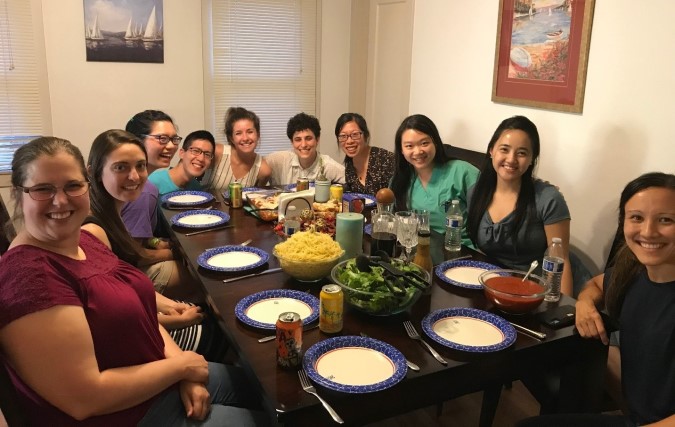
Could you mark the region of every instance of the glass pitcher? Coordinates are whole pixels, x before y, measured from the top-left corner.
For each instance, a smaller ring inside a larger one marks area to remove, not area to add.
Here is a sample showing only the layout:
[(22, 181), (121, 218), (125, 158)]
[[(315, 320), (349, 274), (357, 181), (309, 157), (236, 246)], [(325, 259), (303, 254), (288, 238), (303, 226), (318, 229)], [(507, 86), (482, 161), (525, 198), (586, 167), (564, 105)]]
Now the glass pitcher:
[(371, 255), (374, 255), (377, 250), (384, 250), (391, 257), (395, 257), (396, 239), (396, 221), (394, 213), (394, 203), (377, 203), (377, 209), (372, 212), (371, 217), (372, 228), (371, 239)]

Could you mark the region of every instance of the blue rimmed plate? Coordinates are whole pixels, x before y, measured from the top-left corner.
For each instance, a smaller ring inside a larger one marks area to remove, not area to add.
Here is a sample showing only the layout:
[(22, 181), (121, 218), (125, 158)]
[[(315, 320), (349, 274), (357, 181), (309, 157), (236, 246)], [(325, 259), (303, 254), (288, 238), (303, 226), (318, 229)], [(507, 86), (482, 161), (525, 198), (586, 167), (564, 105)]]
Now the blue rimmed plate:
[(372, 236), (372, 223), (369, 223), (364, 226), (364, 233), (370, 236)]
[(448, 260), (439, 265), (435, 269), (435, 273), (438, 278), (445, 282), (455, 286), (472, 289), (481, 289), (483, 288), (478, 279), (481, 274), (486, 271), (499, 269), (500, 267), (485, 262), (469, 260)]
[(267, 262), (269, 258), (269, 254), (261, 249), (249, 246), (231, 245), (219, 247), (209, 249), (199, 255), (197, 261), (200, 266), (206, 269), (222, 272), (232, 272), (243, 271), (259, 267)]
[(218, 210), (191, 210), (174, 215), (171, 219), (172, 224), (176, 226), (188, 228), (206, 228), (218, 226), (227, 223), (230, 218), (229, 214)]
[(309, 377), (316, 383), (326, 388), (346, 393), (366, 393), (379, 391), (392, 387), (403, 379), (408, 371), (405, 358), (401, 352), (389, 344), (370, 338), (358, 336), (341, 336), (326, 339), (315, 344), (306, 350), (303, 360), (303, 367)]
[(168, 193), (161, 197), (161, 202), (165, 204), (169, 204), (173, 206), (194, 206), (210, 202), (215, 199), (211, 193), (200, 191), (177, 191), (175, 192)]
[[(249, 193), (268, 192), (272, 190), (255, 187), (245, 187), (243, 188), (242, 189), (242, 196), (245, 200), (247, 193)], [(230, 196), (229, 193), (229, 189), (225, 189), (223, 193), (223, 197), (228, 200)]]
[(357, 198), (361, 198), (365, 199), (365, 203), (366, 207), (375, 207), (376, 205), (376, 200), (374, 196), (368, 194), (358, 193), (344, 193), (343, 196), (343, 200), (346, 201), (350, 201)]
[(275, 289), (259, 292), (246, 297), (239, 301), (235, 307), (235, 314), (238, 319), (247, 325), (261, 329), (272, 330), (276, 330), (276, 322), (280, 314), (288, 311), (297, 312), (305, 325), (316, 321), (319, 315), (319, 300), (314, 296), (305, 292), (287, 289)]
[(457, 307), (438, 310), (428, 314), (422, 321), (422, 329), (431, 339), (444, 346), (457, 350), (469, 352), (483, 353), (499, 351), (511, 346), (516, 341), (516, 331), (510, 323), (501, 317), (485, 311), (473, 308), (462, 308)]

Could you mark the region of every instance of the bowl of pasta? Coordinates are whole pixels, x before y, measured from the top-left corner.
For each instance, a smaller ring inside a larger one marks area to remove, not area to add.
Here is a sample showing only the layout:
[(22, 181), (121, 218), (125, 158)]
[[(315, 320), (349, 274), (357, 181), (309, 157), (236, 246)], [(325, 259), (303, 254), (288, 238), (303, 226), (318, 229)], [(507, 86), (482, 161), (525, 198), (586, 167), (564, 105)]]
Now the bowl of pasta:
[(273, 253), (279, 260), (282, 270), (297, 280), (312, 282), (317, 281), (329, 275), (332, 269), (344, 254), (344, 250), (328, 234), (312, 231), (301, 231), (293, 234), (286, 240), (278, 244), (274, 247)]

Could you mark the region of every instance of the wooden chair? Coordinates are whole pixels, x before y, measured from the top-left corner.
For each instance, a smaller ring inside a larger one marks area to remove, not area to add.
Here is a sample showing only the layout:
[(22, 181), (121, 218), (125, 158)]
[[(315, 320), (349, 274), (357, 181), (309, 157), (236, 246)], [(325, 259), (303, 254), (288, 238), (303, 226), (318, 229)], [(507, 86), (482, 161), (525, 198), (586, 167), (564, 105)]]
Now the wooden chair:
[(28, 424), (22, 411), (20, 405), (16, 391), (7, 371), (3, 363), (0, 362), (0, 409), (9, 427), (20, 427), (27, 426)]
[(11, 217), (2, 198), (0, 194), (0, 255), (4, 254), (8, 248), (10, 243), (16, 235), (15, 229), (11, 223)]
[(479, 152), (471, 150), (449, 145), (444, 143), (444, 150), (447, 156), (453, 159), (457, 159), (465, 161), (471, 164), (480, 170), (485, 162), (486, 156), (485, 152)]

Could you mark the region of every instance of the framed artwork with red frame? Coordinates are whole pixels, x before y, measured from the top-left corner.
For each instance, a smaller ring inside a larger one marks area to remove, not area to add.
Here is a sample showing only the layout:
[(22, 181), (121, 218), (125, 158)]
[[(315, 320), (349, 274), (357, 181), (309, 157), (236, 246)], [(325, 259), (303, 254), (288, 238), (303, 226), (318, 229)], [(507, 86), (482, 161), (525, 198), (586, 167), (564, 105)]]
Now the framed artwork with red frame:
[(568, 112), (581, 113), (583, 109), (584, 93), (592, 23), (595, 0), (500, 0), (493, 80), (492, 101)]

